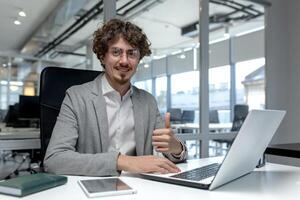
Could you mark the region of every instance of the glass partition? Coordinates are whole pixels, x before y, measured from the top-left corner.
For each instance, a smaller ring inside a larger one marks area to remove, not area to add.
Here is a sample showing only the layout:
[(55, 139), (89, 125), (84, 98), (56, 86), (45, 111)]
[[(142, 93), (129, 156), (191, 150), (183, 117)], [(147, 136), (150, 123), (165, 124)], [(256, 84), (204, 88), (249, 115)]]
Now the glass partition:
[(250, 109), (261, 109), (265, 107), (264, 62), (264, 6), (258, 3), (241, 0), (235, 1), (210, 1), (210, 7), (209, 14), (210, 18), (209, 31), (209, 118), (209, 132), (214, 139), (209, 141), (209, 156), (225, 155), (242, 124), (241, 122), (237, 126), (237, 121), (243, 121)]

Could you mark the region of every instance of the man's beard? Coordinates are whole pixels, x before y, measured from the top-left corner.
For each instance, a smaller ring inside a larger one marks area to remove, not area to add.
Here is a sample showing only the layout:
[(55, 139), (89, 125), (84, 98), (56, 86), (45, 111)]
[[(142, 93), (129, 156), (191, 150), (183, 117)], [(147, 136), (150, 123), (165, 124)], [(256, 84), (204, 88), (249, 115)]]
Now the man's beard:
[(128, 77), (129, 76), (123, 73), (120, 73), (118, 78), (116, 78), (116, 81), (120, 84), (122, 85), (128, 83), (130, 81), (131, 75)]

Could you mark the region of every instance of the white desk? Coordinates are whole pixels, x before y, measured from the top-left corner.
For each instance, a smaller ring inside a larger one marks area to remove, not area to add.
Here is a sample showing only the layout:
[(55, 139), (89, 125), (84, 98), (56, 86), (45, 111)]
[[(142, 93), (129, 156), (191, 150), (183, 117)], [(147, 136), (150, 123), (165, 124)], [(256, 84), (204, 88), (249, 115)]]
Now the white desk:
[[(250, 174), (225, 185), (213, 191), (204, 190), (182, 186), (152, 181), (144, 179), (137, 175), (127, 174), (122, 174), (121, 179), (137, 190), (138, 194), (99, 198), (94, 199), (119, 200), (185, 200), (268, 200), (298, 200), (300, 196), (300, 168), (269, 163), (264, 167), (256, 170)], [(69, 176), (68, 183), (65, 185), (54, 188), (24, 197), (22, 200), (64, 200), (68, 199), (73, 200), (81, 200), (88, 199), (77, 183), (77, 180), (84, 179), (94, 178), (96, 177)], [(4, 195), (0, 195), (0, 200), (19, 200), (20, 198), (13, 197)], [(199, 161), (190, 161), (189, 165), (193, 163)]]
[[(212, 132), (230, 132), (230, 130), (232, 127), (232, 123), (210, 123), (209, 126), (209, 131)], [(182, 133), (183, 128), (184, 129), (188, 129), (192, 131), (196, 131), (196, 133), (199, 133), (199, 124), (195, 123), (186, 123), (184, 124), (172, 124), (172, 128), (177, 130), (178, 133)]]
[(4, 128), (0, 133), (0, 150), (12, 150), (33, 149), (39, 149), (40, 147), (40, 133), (39, 129), (33, 128)]

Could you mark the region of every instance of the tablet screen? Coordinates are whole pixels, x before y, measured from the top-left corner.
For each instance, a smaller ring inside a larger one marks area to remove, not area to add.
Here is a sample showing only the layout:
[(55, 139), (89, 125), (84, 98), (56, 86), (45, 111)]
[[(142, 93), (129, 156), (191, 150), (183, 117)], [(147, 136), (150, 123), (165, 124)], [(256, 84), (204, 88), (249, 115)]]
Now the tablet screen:
[(84, 187), (85, 187), (88, 192), (89, 193), (90, 193), (109, 192), (127, 190), (131, 190), (133, 188), (131, 188), (121, 180), (118, 178), (110, 178), (106, 179), (100, 179), (82, 180), (80, 181)]

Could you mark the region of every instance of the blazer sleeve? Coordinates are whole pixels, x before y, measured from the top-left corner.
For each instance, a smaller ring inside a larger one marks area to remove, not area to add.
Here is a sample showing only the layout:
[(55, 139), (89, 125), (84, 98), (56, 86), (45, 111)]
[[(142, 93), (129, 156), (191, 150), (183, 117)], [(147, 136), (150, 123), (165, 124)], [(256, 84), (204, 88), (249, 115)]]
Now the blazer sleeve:
[(52, 173), (59, 174), (81, 175), (92, 176), (96, 176), (119, 175), (119, 172), (117, 170), (117, 160), (119, 152), (91, 153), (80, 153), (76, 151), (76, 147), (78, 136), (79, 136), (78, 123), (75, 111), (74, 105), (70, 96), (70, 91), (68, 90), (62, 104), (60, 112), (58, 117), (45, 155), (44, 162), (45, 171)]

